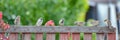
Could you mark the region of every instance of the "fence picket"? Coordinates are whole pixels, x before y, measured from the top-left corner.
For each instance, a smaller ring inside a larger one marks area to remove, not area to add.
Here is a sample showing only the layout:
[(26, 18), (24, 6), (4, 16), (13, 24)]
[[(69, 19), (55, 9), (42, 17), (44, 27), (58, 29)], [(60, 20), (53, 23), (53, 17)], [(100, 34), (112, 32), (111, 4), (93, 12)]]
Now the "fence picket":
[(46, 38), (46, 40), (55, 40), (55, 34), (53, 33), (54, 34), (50, 33), (47, 33)]
[(60, 40), (68, 40), (69, 39), (68, 34), (69, 33), (60, 33)]
[(116, 36), (115, 33), (108, 33), (107, 37), (109, 37), (106, 39), (111, 40), (116, 40)]
[(104, 40), (105, 35), (103, 34), (105, 33), (98, 33), (96, 34), (97, 36), (96, 35), (97, 40)]
[(17, 33), (13, 33), (9, 35), (9, 40), (18, 40), (18, 34)]
[(84, 40), (92, 40), (92, 33), (84, 33)]
[(43, 34), (41, 33), (37, 33), (36, 36), (36, 40), (43, 40)]
[(22, 40), (31, 40), (31, 34), (27, 33), (23, 34), (22, 35)]
[(72, 33), (72, 40), (80, 40), (80, 33)]

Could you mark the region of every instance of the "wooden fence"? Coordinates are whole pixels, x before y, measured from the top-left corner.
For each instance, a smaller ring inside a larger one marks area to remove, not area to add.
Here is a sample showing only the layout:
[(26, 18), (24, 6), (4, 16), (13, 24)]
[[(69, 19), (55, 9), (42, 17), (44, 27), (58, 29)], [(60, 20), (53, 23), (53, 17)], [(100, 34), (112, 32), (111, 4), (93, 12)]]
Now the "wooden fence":
[[(84, 34), (83, 40), (92, 40), (92, 33), (96, 33), (96, 40), (116, 40), (115, 30), (111, 30), (106, 27), (101, 27), (97, 26), (99, 27), (93, 27), (95, 26), (91, 27), (81, 26), (83, 27), (77, 26), (61, 26), (47, 27), (43, 26), (39, 27), (33, 26), (21, 26), (17, 27), (15, 26), (11, 26), (11, 28), (6, 31), (6, 32), (10, 33), (9, 38), (9, 40), (18, 40), (18, 36), (20, 32), (22, 34), (22, 38), (21, 36), (22, 40), (31, 40), (31, 33), (35, 33), (35, 40), (43, 40), (43, 34), (45, 31), (46, 35), (46, 40), (55, 40), (55, 35), (56, 33), (60, 33), (59, 36), (60, 34), (59, 39), (60, 40), (69, 40), (68, 37), (69, 39), (68, 32), (69, 32), (71, 36), (72, 40), (80, 40), (81, 36), (80, 35), (81, 33), (85, 33)], [(0, 34), (3, 34), (4, 32), (4, 30), (3, 32), (0, 28)]]

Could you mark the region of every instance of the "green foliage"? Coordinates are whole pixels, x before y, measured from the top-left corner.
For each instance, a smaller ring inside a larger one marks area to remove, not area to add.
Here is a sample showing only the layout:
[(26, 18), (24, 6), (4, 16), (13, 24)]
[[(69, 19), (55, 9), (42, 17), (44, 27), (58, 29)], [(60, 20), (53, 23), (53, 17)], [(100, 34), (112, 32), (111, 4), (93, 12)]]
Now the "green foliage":
[(13, 24), (13, 22), (16, 16), (19, 15), (21, 16), (21, 21), (23, 25), (35, 25), (36, 22), (38, 18), (42, 17), (43, 19), (44, 17), (44, 21), (43, 25), (44, 25), (46, 21), (50, 20), (54, 20), (55, 24), (58, 25), (58, 23), (59, 19), (64, 18), (65, 18), (65, 25), (73, 25), (73, 22), (77, 20), (78, 16), (77, 18), (78, 14), (83, 13), (85, 13), (87, 11), (88, 7), (87, 0), (0, 0), (0, 11), (2, 11), (4, 16), (4, 17), (3, 19), (7, 22), (9, 22), (9, 24)]

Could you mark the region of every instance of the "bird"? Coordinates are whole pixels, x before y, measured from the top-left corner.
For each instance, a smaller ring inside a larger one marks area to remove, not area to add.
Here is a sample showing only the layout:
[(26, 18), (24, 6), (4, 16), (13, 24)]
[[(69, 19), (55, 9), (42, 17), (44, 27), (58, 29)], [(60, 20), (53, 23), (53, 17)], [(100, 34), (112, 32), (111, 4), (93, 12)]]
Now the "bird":
[(65, 22), (64, 18), (63, 18), (59, 20), (59, 25), (62, 26), (64, 25), (64, 20)]
[(107, 19), (104, 20), (104, 21), (106, 25), (107, 26), (111, 26), (111, 21)]
[(20, 16), (17, 16), (14, 21), (15, 26), (16, 25), (20, 25), (21, 24), (20, 21)]
[(46, 26), (55, 26), (54, 21), (52, 20), (50, 20), (46, 22), (45, 25)]
[(36, 26), (41, 26), (43, 22), (43, 19), (41, 18), (39, 18), (36, 23)]
[(107, 25), (109, 29), (113, 29), (111, 21), (107, 19), (104, 20), (104, 21), (106, 25), (106, 27)]
[(75, 21), (74, 24), (78, 26), (84, 26), (85, 22)]
[(99, 21), (97, 20), (91, 20), (91, 22), (89, 22), (93, 25), (91, 26), (96, 26), (96, 28), (99, 24)]

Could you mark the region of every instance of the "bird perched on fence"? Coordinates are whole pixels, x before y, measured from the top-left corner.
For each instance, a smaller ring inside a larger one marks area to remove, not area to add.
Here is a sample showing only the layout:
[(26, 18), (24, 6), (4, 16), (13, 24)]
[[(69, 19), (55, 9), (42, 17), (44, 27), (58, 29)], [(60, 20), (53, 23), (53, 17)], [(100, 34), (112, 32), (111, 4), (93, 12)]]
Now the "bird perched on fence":
[(93, 25), (91, 26), (96, 26), (96, 28), (99, 24), (99, 21), (95, 20), (91, 20), (91, 22), (89, 22)]
[(84, 26), (85, 22), (75, 21), (74, 24), (78, 26)]
[(59, 25), (62, 26), (64, 25), (64, 20), (65, 22), (64, 18), (63, 18), (59, 20)]
[(43, 22), (43, 19), (41, 18), (39, 18), (36, 23), (36, 26), (41, 26)]
[(113, 29), (111, 21), (107, 19), (104, 20), (104, 21), (106, 25), (106, 27), (107, 25), (109, 29)]
[(50, 20), (46, 22), (45, 25), (46, 26), (55, 26), (54, 21), (52, 20)]
[(21, 20), (20, 22), (20, 16), (17, 16), (14, 21), (14, 24), (18, 26), (20, 26), (21, 22), (20, 24)]

